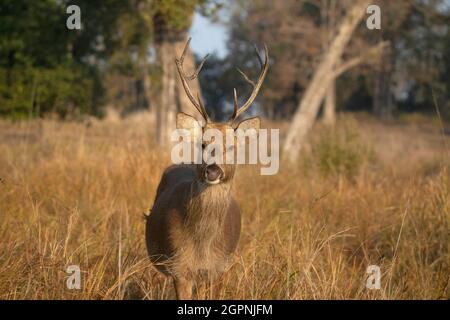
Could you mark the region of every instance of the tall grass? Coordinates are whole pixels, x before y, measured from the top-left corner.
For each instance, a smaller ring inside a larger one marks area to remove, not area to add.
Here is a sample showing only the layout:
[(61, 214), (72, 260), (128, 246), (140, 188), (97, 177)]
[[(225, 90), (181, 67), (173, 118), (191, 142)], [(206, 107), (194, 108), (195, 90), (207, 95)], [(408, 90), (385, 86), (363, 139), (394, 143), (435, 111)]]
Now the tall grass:
[[(311, 148), (306, 148), (302, 160), (293, 166), (282, 163), (279, 175), (260, 177), (258, 169), (251, 166), (239, 168), (233, 193), (241, 205), (243, 230), (233, 266), (223, 278), (222, 299), (450, 299), (450, 184), (448, 172), (449, 159), (445, 158), (443, 138), (438, 131), (403, 124), (387, 126), (368, 118), (363, 122), (341, 119), (340, 125), (331, 132), (319, 126), (313, 131)], [(0, 122), (0, 299), (170, 299), (175, 297), (171, 282), (157, 273), (148, 261), (144, 241), (144, 214), (151, 206), (162, 170), (169, 164), (169, 156), (153, 143), (151, 126), (136, 119), (116, 122), (99, 122), (92, 125), (39, 121), (24, 123)], [(381, 267), (381, 290), (366, 289), (367, 267), (374, 264)], [(82, 271), (81, 290), (67, 289), (68, 265), (79, 265)], [(206, 298), (208, 294), (200, 292), (200, 298)]]

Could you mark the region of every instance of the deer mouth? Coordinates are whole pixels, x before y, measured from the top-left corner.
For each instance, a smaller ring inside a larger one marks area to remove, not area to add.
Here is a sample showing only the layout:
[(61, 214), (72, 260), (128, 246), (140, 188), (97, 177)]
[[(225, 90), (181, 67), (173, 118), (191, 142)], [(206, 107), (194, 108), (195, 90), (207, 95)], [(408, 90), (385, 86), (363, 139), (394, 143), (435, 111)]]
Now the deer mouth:
[(220, 183), (221, 181), (221, 179), (219, 178), (213, 181), (209, 181), (211, 180), (206, 179), (206, 182), (211, 185), (216, 185)]
[(224, 174), (221, 168), (217, 165), (215, 164), (211, 164), (213, 165), (209, 165), (205, 168), (204, 175), (205, 180), (208, 184), (215, 185), (221, 182), (222, 177), (223, 179)]

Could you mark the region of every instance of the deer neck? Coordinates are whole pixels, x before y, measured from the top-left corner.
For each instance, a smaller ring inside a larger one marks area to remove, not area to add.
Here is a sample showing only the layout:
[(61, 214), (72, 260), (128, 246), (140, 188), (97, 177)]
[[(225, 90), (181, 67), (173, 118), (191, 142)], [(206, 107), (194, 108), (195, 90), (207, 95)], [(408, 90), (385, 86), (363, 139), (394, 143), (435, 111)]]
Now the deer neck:
[(202, 246), (208, 246), (222, 234), (223, 228), (222, 228), (224, 219), (227, 213), (231, 198), (231, 182), (223, 183), (216, 185), (206, 185), (202, 182), (194, 181), (191, 187), (191, 197), (187, 209), (186, 226), (189, 230), (190, 235), (196, 243), (202, 244)]

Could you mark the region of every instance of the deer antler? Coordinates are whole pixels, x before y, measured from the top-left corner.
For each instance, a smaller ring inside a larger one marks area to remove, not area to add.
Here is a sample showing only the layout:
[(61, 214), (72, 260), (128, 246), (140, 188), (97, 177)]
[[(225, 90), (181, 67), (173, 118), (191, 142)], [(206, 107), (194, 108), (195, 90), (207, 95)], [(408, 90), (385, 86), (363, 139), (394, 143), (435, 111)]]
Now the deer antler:
[(255, 99), (260, 89), (266, 75), (268, 68), (268, 61), (269, 59), (268, 54), (268, 50), (266, 45), (264, 45), (265, 57), (264, 64), (259, 54), (258, 49), (255, 44), (255, 50), (259, 63), (260, 63), (261, 71), (256, 83), (249, 78), (244, 72), (237, 68), (238, 72), (243, 76), (245, 80), (253, 86), (253, 90), (250, 96), (241, 108), (238, 107), (238, 101), (237, 96), (236, 89), (234, 89), (234, 109), (233, 114), (230, 121), (234, 121), (244, 112), (248, 109)]
[(189, 86), (188, 81), (194, 80), (198, 75), (203, 66), (203, 65), (209, 56), (209, 54), (205, 56), (197, 68), (192, 74), (193, 75), (188, 75), (184, 72), (183, 67), (184, 58), (190, 43), (191, 38), (189, 38), (184, 48), (181, 56), (179, 59), (175, 59), (179, 75), (185, 91), (188, 97), (194, 106), (199, 112), (207, 123), (209, 118), (205, 108), (202, 102), (198, 93), (197, 94), (197, 101), (194, 97), (191, 91)]

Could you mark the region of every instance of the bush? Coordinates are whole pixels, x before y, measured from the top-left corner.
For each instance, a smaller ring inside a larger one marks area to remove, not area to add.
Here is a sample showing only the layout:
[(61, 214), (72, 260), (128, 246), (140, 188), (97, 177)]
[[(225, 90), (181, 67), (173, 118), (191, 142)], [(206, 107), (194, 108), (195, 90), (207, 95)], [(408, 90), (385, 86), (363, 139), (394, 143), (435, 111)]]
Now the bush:
[(325, 175), (343, 175), (348, 177), (352, 177), (359, 173), (363, 165), (369, 161), (372, 158), (373, 154), (372, 150), (365, 144), (361, 140), (356, 131), (346, 126), (343, 129), (338, 131), (330, 129), (324, 129), (324, 131), (321, 135), (317, 146), (313, 149), (314, 157), (318, 164), (319, 171)]
[(87, 70), (76, 65), (66, 64), (51, 68), (18, 67), (8, 70), (4, 69), (0, 69), (0, 116), (14, 118), (28, 118), (38, 116), (47, 113), (52, 113), (57, 114), (62, 118), (72, 115), (77, 114), (91, 113), (98, 114), (99, 110), (96, 108), (94, 92), (98, 86), (92, 74)]

